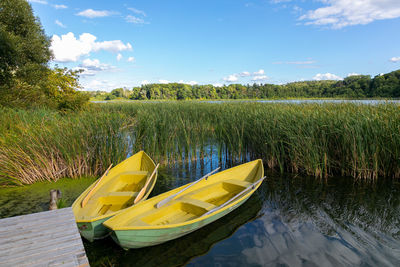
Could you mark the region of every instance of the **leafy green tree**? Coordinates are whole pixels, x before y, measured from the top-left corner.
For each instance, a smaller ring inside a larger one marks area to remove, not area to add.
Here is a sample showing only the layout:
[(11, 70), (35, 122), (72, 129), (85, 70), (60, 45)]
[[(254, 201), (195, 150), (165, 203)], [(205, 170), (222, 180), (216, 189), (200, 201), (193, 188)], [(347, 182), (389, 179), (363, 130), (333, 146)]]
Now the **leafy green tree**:
[(47, 70), (47, 64), (52, 57), (50, 49), (50, 39), (45, 34), (38, 18), (34, 16), (30, 4), (24, 0), (0, 0), (0, 45), (1, 49), (0, 56), (1, 61), (0, 68), (0, 79), (1, 84), (8, 83), (13, 77), (32, 85), (36, 84)]

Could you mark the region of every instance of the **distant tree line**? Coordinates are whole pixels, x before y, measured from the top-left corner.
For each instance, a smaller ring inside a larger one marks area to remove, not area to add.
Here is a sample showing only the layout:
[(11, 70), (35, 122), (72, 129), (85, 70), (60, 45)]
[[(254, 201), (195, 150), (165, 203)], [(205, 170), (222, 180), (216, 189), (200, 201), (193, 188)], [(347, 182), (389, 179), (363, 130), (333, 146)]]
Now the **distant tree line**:
[(74, 110), (82, 108), (89, 101), (89, 96), (78, 91), (80, 87), (78, 82), (79, 72), (57, 67), (51, 69), (48, 65), (53, 56), (50, 47), (50, 39), (45, 34), (39, 19), (33, 15), (32, 8), (26, 0), (0, 0), (0, 106), (6, 106), (24, 108), (28, 108), (38, 106), (44, 106), (61, 110)]
[(373, 78), (369, 75), (361, 75), (351, 76), (339, 81), (326, 80), (328, 81), (309, 81), (295, 82), (282, 85), (266, 84), (255, 84), (251, 85), (233, 84), (218, 87), (211, 85), (191, 85), (179, 83), (159, 84), (149, 84), (138, 87), (134, 87), (130, 90), (126, 88), (117, 88), (108, 93), (100, 91), (90, 92), (92, 99), (99, 100), (129, 99), (136, 100), (146, 100), (169, 99), (173, 100), (196, 99), (253, 99), (302, 97), (309, 98), (329, 98), (333, 97), (348, 98), (400, 98), (400, 69), (383, 75), (378, 75)]

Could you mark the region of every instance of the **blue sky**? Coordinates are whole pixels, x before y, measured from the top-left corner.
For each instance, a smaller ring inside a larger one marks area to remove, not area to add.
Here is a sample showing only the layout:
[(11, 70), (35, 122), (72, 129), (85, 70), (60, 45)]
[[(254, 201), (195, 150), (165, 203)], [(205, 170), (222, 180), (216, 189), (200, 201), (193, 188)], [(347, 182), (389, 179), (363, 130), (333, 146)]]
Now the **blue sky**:
[(353, 74), (369, 74), (373, 76), (400, 68), (400, 0), (259, 0), (253, 1), (231, 0), (196, 1), (192, 0), (83, 1), (73, 0), (30, 0), (35, 14), (39, 17), (47, 35), (52, 36), (52, 47), (55, 57), (52, 65), (56, 64), (74, 69), (79, 68), (84, 70), (80, 82), (86, 90), (109, 90), (119, 87), (131, 87), (147, 83), (182, 82), (192, 84), (211, 84), (218, 85), (234, 83), (273, 83), (278, 84), (301, 80), (340, 79)]

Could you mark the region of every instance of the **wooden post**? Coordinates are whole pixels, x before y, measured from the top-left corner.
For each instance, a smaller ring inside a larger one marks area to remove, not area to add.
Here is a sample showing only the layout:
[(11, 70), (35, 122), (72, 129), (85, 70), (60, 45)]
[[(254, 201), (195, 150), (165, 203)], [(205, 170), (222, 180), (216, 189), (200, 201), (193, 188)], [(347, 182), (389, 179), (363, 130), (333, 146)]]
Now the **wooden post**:
[(51, 190), (50, 193), (50, 201), (49, 210), (53, 210), (57, 209), (57, 200), (61, 198), (61, 191), (57, 189), (58, 190)]

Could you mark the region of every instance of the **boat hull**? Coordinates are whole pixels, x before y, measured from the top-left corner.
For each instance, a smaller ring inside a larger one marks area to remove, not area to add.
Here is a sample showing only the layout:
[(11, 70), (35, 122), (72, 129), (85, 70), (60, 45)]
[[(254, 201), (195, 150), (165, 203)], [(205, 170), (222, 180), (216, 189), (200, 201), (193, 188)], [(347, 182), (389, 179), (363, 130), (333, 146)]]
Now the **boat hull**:
[(92, 242), (97, 239), (101, 239), (106, 237), (110, 234), (110, 230), (108, 228), (104, 227), (102, 223), (110, 218), (111, 216), (106, 218), (90, 222), (77, 222), (77, 226), (82, 237), (83, 237), (89, 241)]
[[(97, 191), (92, 196), (84, 207), (82, 207), (82, 201), (96, 185), (97, 181), (91, 185), (76, 199), (72, 205), (77, 225), (81, 235), (86, 239), (91, 242), (97, 239), (104, 238), (110, 234), (110, 230), (102, 224), (104, 222), (125, 209), (134, 205), (134, 200), (142, 188), (139, 184), (144, 185), (149, 175), (153, 172), (155, 165), (152, 159), (145, 152), (141, 151), (131, 157), (125, 160), (110, 170), (108, 176), (99, 183)], [(145, 193), (138, 203), (146, 200), (154, 187), (157, 180), (157, 171), (149, 184)]]
[(117, 243), (124, 249), (140, 248), (157, 245), (168, 241), (176, 239), (193, 232), (219, 219), (239, 207), (244, 203), (250, 198), (251, 194), (249, 196), (239, 202), (228, 209), (221, 212), (215, 214), (203, 220), (194, 223), (172, 228), (154, 229), (126, 230), (114, 230), (111, 234), (112, 239)]

